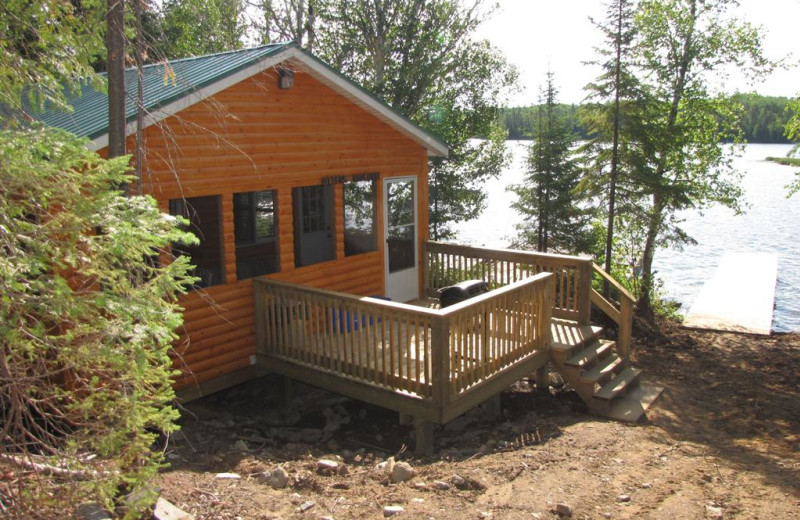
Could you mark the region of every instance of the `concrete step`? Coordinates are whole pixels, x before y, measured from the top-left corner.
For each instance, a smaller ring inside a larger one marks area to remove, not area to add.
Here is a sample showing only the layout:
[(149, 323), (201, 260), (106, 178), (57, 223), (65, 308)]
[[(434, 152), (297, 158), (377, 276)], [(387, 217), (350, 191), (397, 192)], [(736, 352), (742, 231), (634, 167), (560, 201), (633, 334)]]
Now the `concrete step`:
[(612, 354), (603, 359), (590, 369), (582, 372), (580, 377), (584, 381), (602, 385), (608, 381), (615, 374), (619, 373), (624, 367), (624, 362), (618, 355)]
[(613, 352), (615, 346), (615, 342), (607, 340), (599, 340), (575, 354), (566, 360), (564, 364), (568, 366), (579, 367), (585, 369), (593, 365), (598, 361), (603, 359)]
[(616, 397), (624, 394), (627, 390), (631, 390), (637, 381), (641, 374), (641, 370), (630, 367), (621, 372), (613, 379), (607, 383), (594, 395), (594, 399), (606, 401), (610, 401)]

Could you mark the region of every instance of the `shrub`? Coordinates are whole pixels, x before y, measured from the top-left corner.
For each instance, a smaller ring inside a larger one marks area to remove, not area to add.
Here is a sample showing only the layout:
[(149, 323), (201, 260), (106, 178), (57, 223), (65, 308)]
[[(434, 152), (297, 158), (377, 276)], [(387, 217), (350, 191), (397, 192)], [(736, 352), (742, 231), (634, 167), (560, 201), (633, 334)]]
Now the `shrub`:
[(129, 517), (153, 498), (146, 481), (160, 468), (163, 454), (152, 448), (156, 435), (176, 430), (169, 350), (183, 319), (176, 299), (192, 281), (187, 258), (168, 259), (169, 244), (174, 241), (193, 242), (195, 238), (179, 230), (176, 218), (160, 213), (152, 197), (126, 196), (118, 189), (127, 182), (128, 156), (108, 161), (87, 150), (84, 142), (69, 134), (46, 128), (0, 130), (0, 371), (0, 465), (14, 477), (0, 483), (0, 500), (13, 516), (36, 517), (65, 516), (78, 503), (94, 500), (110, 508), (119, 494), (139, 497), (126, 505)]

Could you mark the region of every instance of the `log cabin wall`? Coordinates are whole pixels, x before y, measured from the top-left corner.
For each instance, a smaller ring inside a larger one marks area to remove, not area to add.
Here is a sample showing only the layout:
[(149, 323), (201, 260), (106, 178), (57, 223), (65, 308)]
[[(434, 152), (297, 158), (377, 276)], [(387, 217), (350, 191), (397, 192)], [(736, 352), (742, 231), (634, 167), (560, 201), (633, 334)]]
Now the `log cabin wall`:
[[(169, 200), (206, 196), (220, 196), (224, 283), (193, 291), (183, 298), (185, 322), (177, 348), (176, 367), (183, 371), (175, 386), (198, 394), (201, 388), (219, 389), (247, 378), (255, 357), (255, 344), (251, 279), (237, 280), (236, 249), (234, 240), (233, 193), (276, 189), (277, 239), (280, 270), (269, 278), (360, 295), (384, 294), (384, 238), (382, 178), (396, 176), (417, 175), (419, 199), (419, 257), (427, 232), (427, 153), (421, 146), (307, 74), (296, 72), (293, 88), (279, 91), (275, 70), (269, 70), (241, 82), (146, 129), (143, 191), (154, 195), (163, 211), (169, 211)], [(293, 187), (320, 185), (325, 177), (357, 175), (379, 173), (377, 188), (377, 251), (346, 257), (344, 245), (343, 184), (334, 184), (335, 260), (295, 268)], [(129, 151), (135, 143), (129, 139)]]

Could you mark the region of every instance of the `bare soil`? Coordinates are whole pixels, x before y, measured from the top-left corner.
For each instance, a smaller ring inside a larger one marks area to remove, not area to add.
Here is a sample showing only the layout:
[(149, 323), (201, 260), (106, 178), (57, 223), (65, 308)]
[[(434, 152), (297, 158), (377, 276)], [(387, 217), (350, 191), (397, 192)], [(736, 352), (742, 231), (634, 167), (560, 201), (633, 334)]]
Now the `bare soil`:
[[(800, 518), (800, 335), (765, 337), (688, 330), (664, 325), (658, 331), (638, 334), (633, 363), (644, 370), (647, 378), (664, 386), (665, 392), (638, 424), (624, 424), (590, 415), (574, 391), (566, 387), (543, 394), (523, 380), (501, 395), (502, 415), (490, 420), (475, 411), (436, 431), (437, 449), (433, 458), (414, 457), (413, 427), (399, 424), (398, 414), (308, 387), (299, 388), (289, 408), (282, 407), (280, 378), (266, 378), (187, 404), (180, 433), (171, 440), (168, 450), (169, 467), (157, 479), (164, 498), (200, 519), (383, 519), (385, 506), (402, 506), (398, 518), (470, 519), (601, 518), (697, 519), (702, 518), (783, 519)], [(407, 482), (391, 483), (385, 471), (375, 467), (389, 457), (410, 463), (417, 475)], [(262, 475), (278, 466), (284, 468), (290, 478), (286, 489), (274, 489)], [(317, 470), (321, 458), (338, 462), (337, 470)]]

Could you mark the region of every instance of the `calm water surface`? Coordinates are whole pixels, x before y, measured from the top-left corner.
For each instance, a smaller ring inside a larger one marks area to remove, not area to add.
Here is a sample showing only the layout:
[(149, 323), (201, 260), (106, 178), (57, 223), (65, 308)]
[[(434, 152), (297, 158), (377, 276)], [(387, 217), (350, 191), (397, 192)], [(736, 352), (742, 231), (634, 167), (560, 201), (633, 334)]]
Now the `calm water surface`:
[[(785, 187), (794, 177), (794, 169), (765, 161), (766, 156), (783, 156), (790, 150), (790, 145), (752, 144), (747, 146), (742, 156), (735, 161), (736, 168), (744, 173), (743, 184), (745, 199), (749, 207), (744, 215), (736, 215), (730, 210), (720, 207), (711, 208), (701, 215), (695, 211), (680, 214), (685, 220), (683, 227), (699, 243), (681, 250), (658, 250), (654, 266), (663, 282), (665, 296), (683, 303), (683, 309), (688, 310), (706, 280), (712, 276), (722, 256), (730, 252), (756, 252), (773, 253), (778, 256), (778, 276), (773, 331), (778, 332), (800, 331), (800, 194), (787, 200)], [(488, 208), (478, 219), (460, 224), (457, 229), (457, 242), (481, 246), (500, 248), (508, 246), (515, 231), (514, 227), (521, 219), (509, 205), (516, 197), (505, 189), (508, 185), (522, 182), (527, 142), (509, 142), (514, 158), (498, 180), (487, 183), (488, 197)]]

